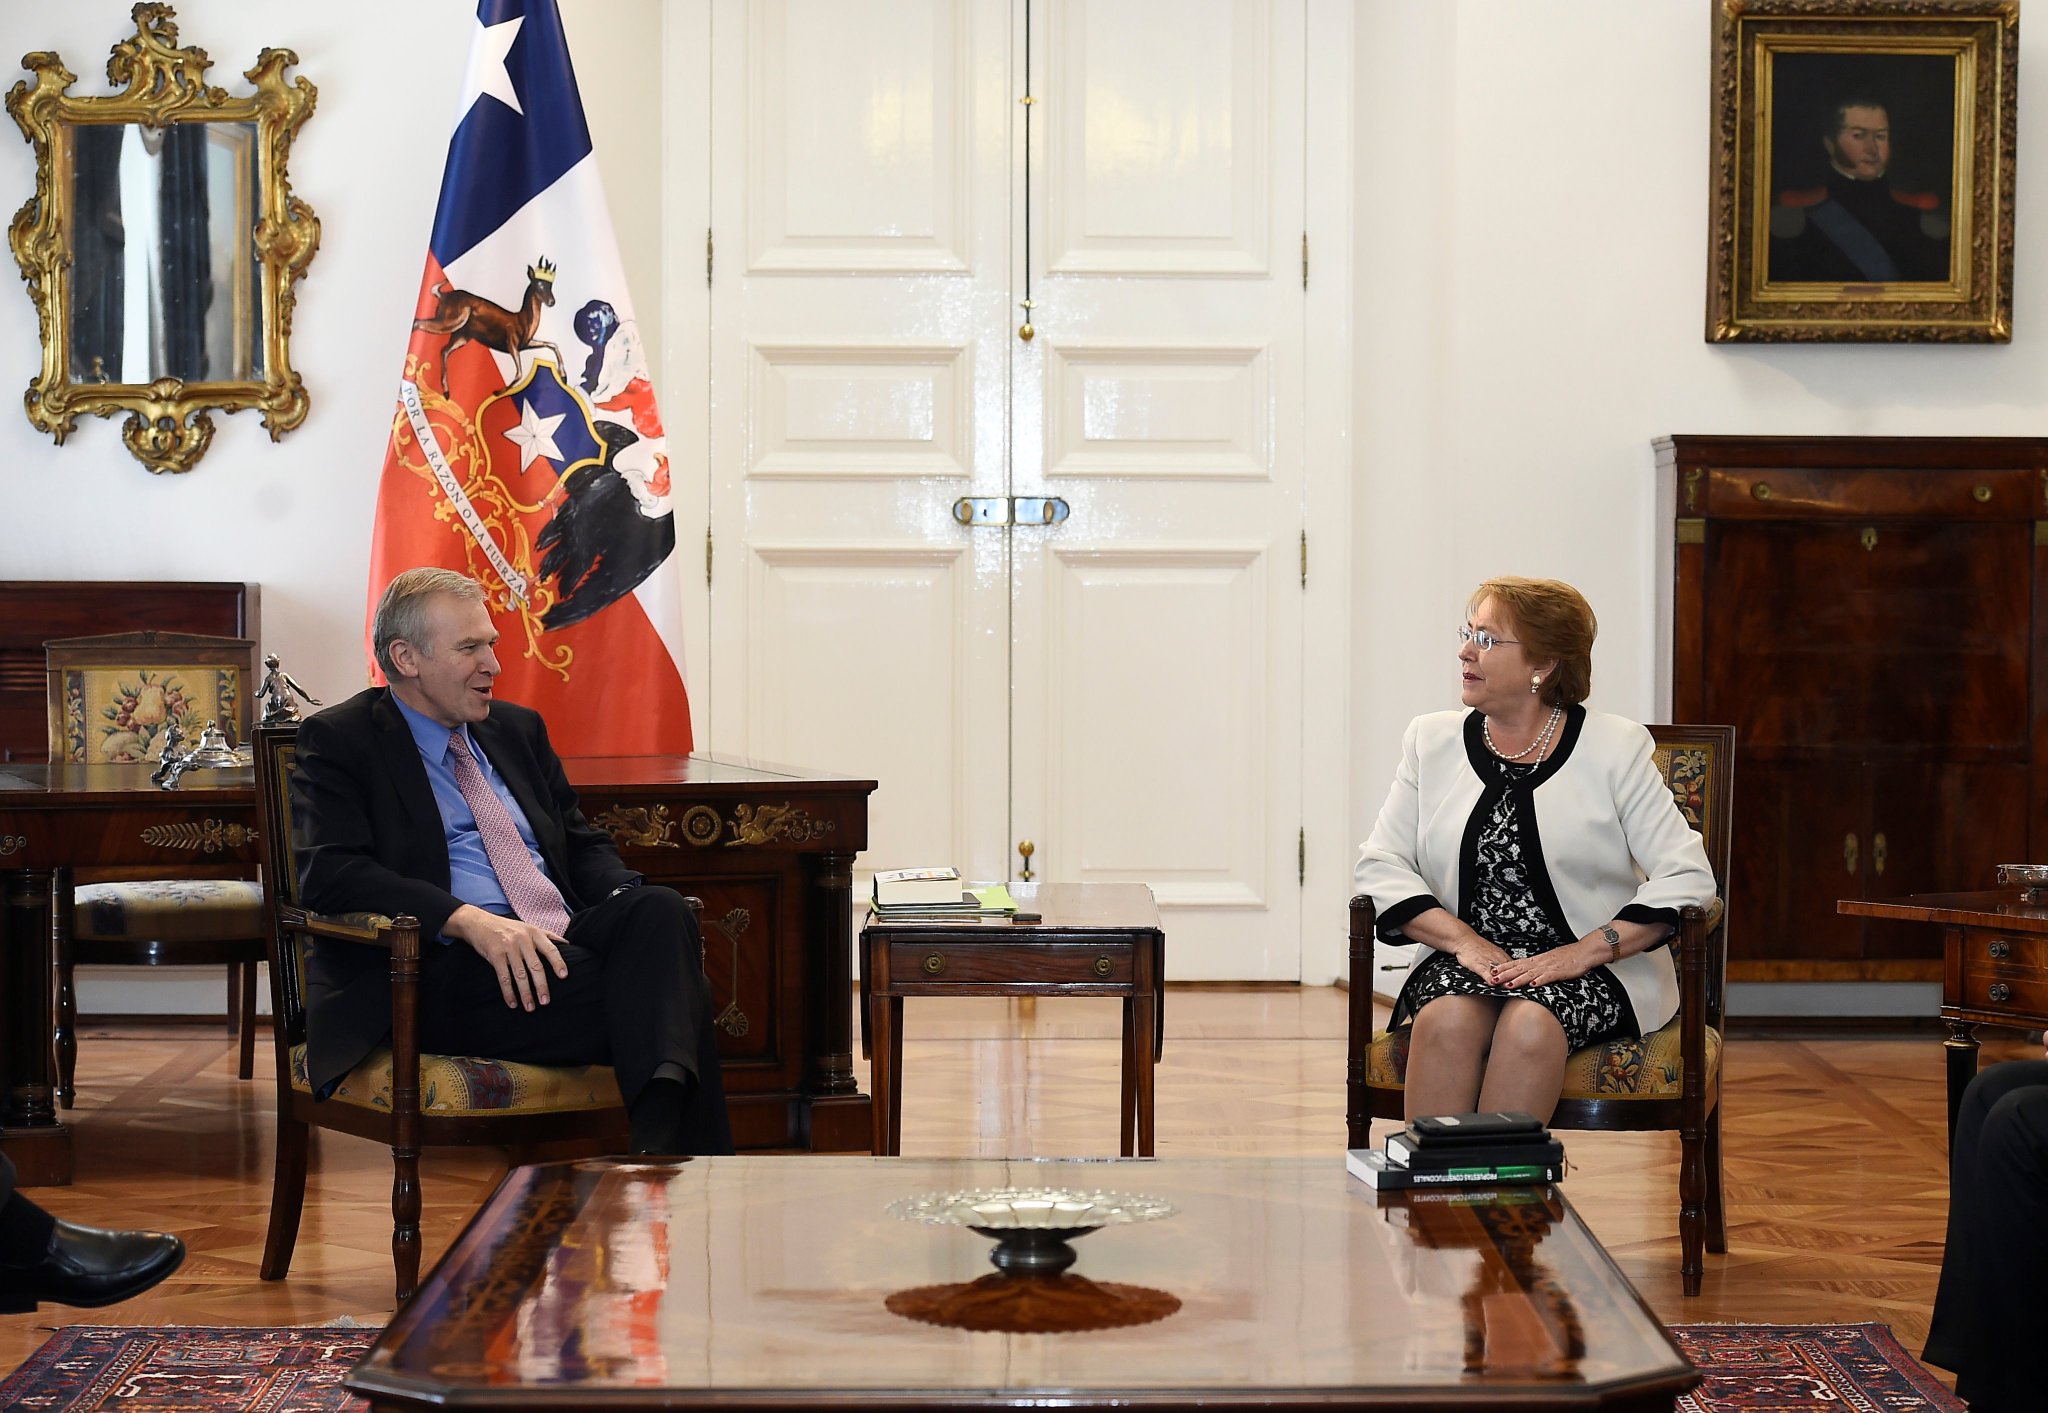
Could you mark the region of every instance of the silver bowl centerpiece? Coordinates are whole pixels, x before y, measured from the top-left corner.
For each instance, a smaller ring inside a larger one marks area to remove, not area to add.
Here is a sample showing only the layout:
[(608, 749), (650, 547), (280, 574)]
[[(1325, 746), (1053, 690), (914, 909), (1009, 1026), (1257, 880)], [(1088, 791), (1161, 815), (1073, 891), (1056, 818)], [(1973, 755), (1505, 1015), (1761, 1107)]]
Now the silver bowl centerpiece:
[(2019, 864), (1997, 864), (1996, 877), (2000, 886), (2018, 886), (2024, 901), (2035, 902), (2048, 900), (2048, 864)]
[(929, 1193), (892, 1202), (887, 1211), (898, 1218), (930, 1224), (965, 1227), (997, 1242), (989, 1260), (1006, 1274), (1048, 1275), (1064, 1270), (1078, 1258), (1069, 1242), (1103, 1227), (1157, 1220), (1174, 1215), (1178, 1209), (1163, 1200), (1134, 1194), (1043, 1187), (982, 1189)]

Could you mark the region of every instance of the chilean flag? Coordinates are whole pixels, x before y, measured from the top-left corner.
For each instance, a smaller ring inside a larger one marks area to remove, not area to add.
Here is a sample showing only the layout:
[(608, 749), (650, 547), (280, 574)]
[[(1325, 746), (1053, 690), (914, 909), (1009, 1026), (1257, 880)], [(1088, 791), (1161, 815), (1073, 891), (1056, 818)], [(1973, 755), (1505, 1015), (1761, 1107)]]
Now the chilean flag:
[(388, 580), (408, 568), (430, 565), (459, 569), (482, 582), (499, 632), (500, 693), (543, 713), (561, 755), (686, 754), (693, 739), (682, 674), (681, 596), (666, 442), (555, 0), (480, 0), (465, 86), (448, 154), (378, 497), (369, 589), (371, 611)]

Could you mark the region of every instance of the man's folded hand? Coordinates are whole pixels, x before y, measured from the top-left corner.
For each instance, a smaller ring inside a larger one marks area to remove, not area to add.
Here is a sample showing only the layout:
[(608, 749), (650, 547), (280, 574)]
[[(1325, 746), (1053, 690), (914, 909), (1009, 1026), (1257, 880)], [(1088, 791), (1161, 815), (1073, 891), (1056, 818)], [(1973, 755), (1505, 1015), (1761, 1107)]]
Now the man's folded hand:
[(446, 934), (466, 942), (493, 967), (506, 1005), (531, 1011), (550, 1002), (546, 976), (551, 969), (557, 978), (566, 978), (569, 969), (557, 946), (561, 939), (532, 924), (466, 904), (453, 913), (443, 928)]

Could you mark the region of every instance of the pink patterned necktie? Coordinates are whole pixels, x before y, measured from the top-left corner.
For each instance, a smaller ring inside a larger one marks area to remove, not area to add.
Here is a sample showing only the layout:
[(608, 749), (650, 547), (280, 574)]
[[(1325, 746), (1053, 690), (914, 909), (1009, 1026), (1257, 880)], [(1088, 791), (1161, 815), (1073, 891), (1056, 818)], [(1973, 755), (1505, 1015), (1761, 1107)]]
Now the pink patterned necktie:
[(460, 730), (450, 734), (450, 764), (458, 789), (471, 810), (489, 860), (510, 905), (520, 919), (560, 936), (566, 929), (571, 916), (558, 889), (535, 864), (506, 806), (484, 777)]

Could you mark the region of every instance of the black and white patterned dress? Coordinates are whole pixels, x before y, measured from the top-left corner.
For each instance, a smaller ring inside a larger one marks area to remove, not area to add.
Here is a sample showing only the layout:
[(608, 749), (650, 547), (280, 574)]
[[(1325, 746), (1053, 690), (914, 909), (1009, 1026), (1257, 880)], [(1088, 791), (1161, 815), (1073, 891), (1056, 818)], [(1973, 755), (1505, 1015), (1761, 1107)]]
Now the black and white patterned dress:
[[(1522, 806), (1539, 765), (1488, 758), (1503, 787), (1486, 791), (1480, 809), (1490, 796), (1493, 804), (1477, 835), (1472, 875), (1465, 887), (1461, 916), (1477, 933), (1519, 960), (1574, 942), (1539, 899), (1536, 875), (1542, 870), (1541, 849), (1524, 835), (1533, 824), (1533, 813)], [(1619, 1036), (1639, 1035), (1632, 1004), (1612, 970), (1603, 964), (1580, 978), (1523, 988), (1498, 987), (1469, 972), (1452, 953), (1437, 951), (1415, 969), (1396, 1001), (1392, 1020), (1396, 1029), (1411, 1024), (1419, 1008), (1440, 996), (1453, 994), (1534, 1000), (1553, 1012), (1561, 1023), (1570, 1051)]]

